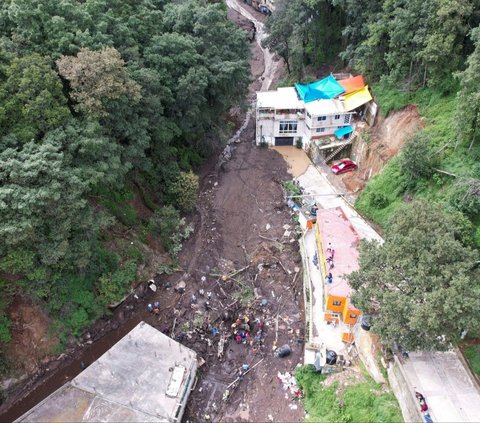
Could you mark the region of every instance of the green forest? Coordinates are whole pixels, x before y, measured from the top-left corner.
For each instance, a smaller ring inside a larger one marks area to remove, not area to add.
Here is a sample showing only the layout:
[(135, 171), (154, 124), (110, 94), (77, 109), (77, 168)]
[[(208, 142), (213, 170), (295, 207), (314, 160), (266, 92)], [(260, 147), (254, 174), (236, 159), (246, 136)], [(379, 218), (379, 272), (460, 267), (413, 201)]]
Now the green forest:
[[(364, 242), (360, 250), (360, 270), (349, 275), (350, 284), (358, 291), (352, 300), (361, 309), (375, 316), (372, 327), (387, 345), (397, 342), (410, 349), (444, 349), (461, 340), (462, 335), (477, 336), (480, 324), (480, 161), (480, 0), (292, 0), (281, 2), (266, 23), (269, 33), (263, 43), (285, 60), (289, 73), (282, 83), (289, 85), (297, 81), (309, 82), (330, 72), (347, 70), (364, 75), (384, 116), (411, 104), (416, 105), (426, 126), (409, 139), (399, 155), (389, 161), (381, 173), (368, 182), (355, 204), (359, 212), (382, 228), (385, 241), (383, 245)], [(370, 133), (362, 133), (362, 142), (370, 142)]]
[[(228, 110), (244, 96), (249, 82), (248, 47), (245, 35), (227, 20), (225, 4), (200, 1), (135, 0), (3, 0), (0, 5), (0, 280), (2, 292), (0, 304), (0, 340), (4, 346), (11, 339), (10, 322), (5, 312), (16, 292), (22, 292), (49, 313), (62, 340), (77, 335), (94, 320), (105, 313), (108, 305), (119, 301), (130, 287), (144, 258), (142, 244), (147, 244), (149, 236), (159, 237), (165, 250), (175, 259), (181, 240), (192, 230), (180, 216), (194, 209), (199, 178), (193, 173), (204, 160), (224, 142), (229, 127)], [(137, 196), (149, 210), (149, 217), (139, 216), (132, 204)], [(127, 232), (136, 234), (133, 242), (115, 243)]]

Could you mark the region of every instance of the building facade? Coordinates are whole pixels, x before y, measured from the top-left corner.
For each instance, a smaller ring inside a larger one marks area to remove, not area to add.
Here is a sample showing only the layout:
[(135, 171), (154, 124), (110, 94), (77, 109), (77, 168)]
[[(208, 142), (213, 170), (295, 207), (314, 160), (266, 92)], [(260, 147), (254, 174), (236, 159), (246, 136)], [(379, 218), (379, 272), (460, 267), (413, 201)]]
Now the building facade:
[[(306, 151), (312, 142), (327, 137), (331, 138), (330, 142), (340, 143), (348, 141), (355, 128), (355, 117), (358, 113), (360, 108), (372, 99), (367, 86), (355, 91), (348, 92), (332, 75), (315, 83), (304, 86), (298, 84), (294, 87), (285, 87), (279, 88), (275, 91), (257, 92), (256, 113), (256, 145), (265, 144), (272, 146), (297, 145), (301, 144)], [(360, 83), (347, 85), (348, 89), (357, 88), (363, 82), (363, 78)]]

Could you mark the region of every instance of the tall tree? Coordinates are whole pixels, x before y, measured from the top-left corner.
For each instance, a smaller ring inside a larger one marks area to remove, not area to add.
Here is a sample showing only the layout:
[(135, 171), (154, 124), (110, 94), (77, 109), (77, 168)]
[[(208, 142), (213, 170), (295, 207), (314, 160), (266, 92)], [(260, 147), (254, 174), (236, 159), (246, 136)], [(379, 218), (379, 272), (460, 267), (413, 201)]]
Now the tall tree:
[(458, 341), (463, 330), (477, 331), (480, 326), (480, 289), (479, 252), (468, 245), (470, 229), (461, 214), (448, 214), (441, 206), (424, 202), (415, 202), (398, 209), (385, 232), (385, 241), (383, 246), (376, 242), (363, 242), (360, 251), (360, 269), (348, 276), (350, 284), (356, 291), (351, 300), (365, 313), (373, 316), (372, 328), (386, 344), (400, 343), (404, 348), (412, 350), (423, 349), (430, 350), (447, 349)]
[(460, 90), (457, 95), (457, 108), (455, 116), (455, 120), (457, 127), (458, 140), (462, 143), (469, 143), (469, 149), (480, 139), (480, 133), (479, 129), (480, 123), (480, 26), (472, 30), (471, 37), (475, 47), (474, 50), (467, 59), (467, 67), (463, 72), (459, 72), (457, 76), (460, 81)]
[(48, 131), (56, 128), (64, 123), (70, 115), (67, 105), (67, 100), (63, 93), (61, 80), (49, 65), (49, 60), (37, 54), (33, 54), (20, 58), (16, 58), (8, 65), (2, 66), (3, 77), (0, 81), (0, 135), (12, 135), (21, 142), (26, 142), (32, 140), (38, 140)]
[(129, 78), (125, 63), (116, 49), (112, 48), (106, 48), (98, 51), (92, 51), (88, 49), (81, 49), (76, 56), (63, 56), (56, 62), (60, 75), (68, 81), (71, 89), (71, 96), (75, 103), (75, 108), (80, 112), (91, 118), (98, 118), (108, 115), (108, 105), (124, 96), (136, 102), (140, 99), (140, 88), (138, 84)]

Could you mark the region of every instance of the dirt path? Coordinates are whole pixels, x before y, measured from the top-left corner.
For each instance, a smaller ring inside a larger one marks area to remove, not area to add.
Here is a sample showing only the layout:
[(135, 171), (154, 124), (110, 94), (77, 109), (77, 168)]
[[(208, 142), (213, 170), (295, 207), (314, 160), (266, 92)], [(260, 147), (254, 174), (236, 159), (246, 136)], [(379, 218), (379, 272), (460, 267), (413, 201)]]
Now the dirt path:
[[(143, 285), (136, 290), (137, 298), (131, 297), (116, 309), (112, 317), (98, 321), (78, 344), (60, 357), (42, 366), (38, 373), (25, 384), (0, 407), (0, 421), (10, 421), (18, 417), (80, 372), (82, 362), (88, 365), (99, 357), (138, 323), (143, 320), (195, 350), (206, 363), (201, 367), (199, 383), (192, 393), (185, 419), (202, 422), (208, 414), (215, 421), (303, 421), (302, 405), (276, 380), (277, 373), (292, 372), (303, 357), (303, 318), (300, 271), (301, 261), (290, 217), (284, 206), (280, 180), (290, 179), (285, 161), (276, 151), (258, 149), (251, 144), (254, 134), (254, 123), (249, 112), (240, 131), (236, 134), (232, 159), (225, 164), (223, 173), (215, 171), (215, 158), (202, 169), (201, 193), (195, 214), (191, 218), (196, 230), (182, 251), (179, 259), (182, 272), (156, 278), (158, 288), (155, 294)], [(281, 66), (252, 42), (252, 74), (255, 79), (250, 88), (251, 99), (255, 90), (268, 87), (277, 76)], [(249, 317), (252, 337), (249, 342), (237, 344), (232, 338), (231, 324), (239, 317)], [(263, 37), (262, 16), (253, 10), (245, 13), (242, 3), (227, 0), (227, 4), (254, 19), (258, 37)], [(236, 379), (240, 367), (245, 363), (252, 367), (262, 360), (237, 386), (231, 387), (228, 401), (222, 401), (227, 386)], [(273, 355), (274, 348), (288, 343), (293, 352), (287, 357), (279, 359)], [(158, 317), (148, 313), (145, 305), (157, 300), (161, 303), (161, 313)], [(186, 284), (186, 292), (182, 296), (172, 288), (182, 279)], [(199, 295), (199, 289), (212, 293), (209, 311), (205, 308), (206, 297)], [(226, 341), (222, 356), (218, 358), (219, 340), (223, 336)], [(235, 21), (245, 19), (231, 11), (228, 16)], [(231, 278), (217, 275), (228, 275), (242, 268), (247, 268)], [(191, 306), (191, 294), (197, 295), (198, 303)], [(211, 329), (215, 327), (220, 333), (214, 336)]]

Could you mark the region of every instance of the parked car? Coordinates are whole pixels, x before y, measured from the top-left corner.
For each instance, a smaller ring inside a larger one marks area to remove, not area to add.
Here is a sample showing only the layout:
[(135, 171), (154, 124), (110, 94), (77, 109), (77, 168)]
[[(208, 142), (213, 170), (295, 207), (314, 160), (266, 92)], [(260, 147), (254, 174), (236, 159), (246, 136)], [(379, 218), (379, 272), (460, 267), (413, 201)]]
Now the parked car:
[(357, 164), (352, 161), (348, 159), (343, 159), (338, 163), (332, 166), (331, 167), (332, 172), (335, 174), (339, 174), (352, 171), (357, 169)]

